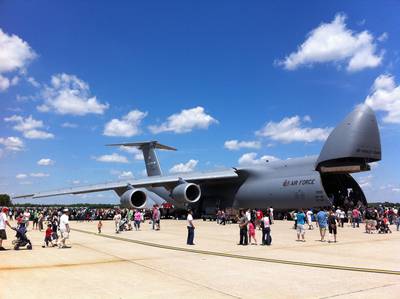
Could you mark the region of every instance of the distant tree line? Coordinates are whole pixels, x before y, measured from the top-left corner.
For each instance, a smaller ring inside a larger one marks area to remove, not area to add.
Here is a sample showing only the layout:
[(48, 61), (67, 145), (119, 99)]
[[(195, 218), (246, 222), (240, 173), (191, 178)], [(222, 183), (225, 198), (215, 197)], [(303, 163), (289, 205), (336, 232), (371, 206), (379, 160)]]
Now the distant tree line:
[(11, 206), (12, 204), (12, 202), (10, 196), (7, 194), (0, 194), (0, 206)]
[(83, 207), (94, 208), (104, 208), (102, 209), (109, 208), (113, 208), (120, 205), (116, 204), (99, 204), (85, 203), (65, 204), (56, 203), (50, 204), (42, 204), (26, 203), (18, 204), (20, 203), (14, 205), (14, 206), (23, 207), (70, 207), (79, 208)]
[(400, 206), (400, 203), (399, 202), (395, 203), (393, 202), (388, 202), (384, 201), (386, 202), (381, 202), (369, 203), (367, 204), (373, 207), (377, 207), (381, 205), (384, 207), (395, 207)]
[(117, 204), (98, 204), (86, 203), (64, 204), (56, 203), (48, 204), (26, 203), (19, 203), (13, 204), (11, 200), (11, 197), (7, 194), (0, 194), (0, 207), (4, 206), (8, 206), (29, 207), (74, 207), (78, 208), (82, 207), (97, 208), (113, 208), (120, 205)]

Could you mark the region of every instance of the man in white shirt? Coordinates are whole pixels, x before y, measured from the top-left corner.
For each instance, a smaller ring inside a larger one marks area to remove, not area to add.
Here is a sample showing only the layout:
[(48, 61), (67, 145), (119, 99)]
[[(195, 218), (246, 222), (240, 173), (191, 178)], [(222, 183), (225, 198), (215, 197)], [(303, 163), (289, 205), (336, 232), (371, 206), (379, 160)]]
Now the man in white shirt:
[(250, 209), (247, 209), (245, 214), (248, 222), (252, 221), (251, 220), (251, 216)]
[(189, 208), (187, 218), (187, 226), (188, 232), (187, 241), (187, 245), (196, 245), (192, 242), (194, 242), (194, 231), (195, 227), (193, 221), (192, 211)]
[(122, 220), (121, 212), (118, 210), (117, 210), (115, 215), (113, 219), (115, 222), (115, 229), (116, 233), (119, 233), (120, 232), (120, 228), (121, 218)]
[(66, 239), (70, 238), (69, 237), (70, 230), (69, 223), (69, 218), (68, 213), (69, 213), (68, 209), (64, 209), (63, 212), (62, 216), (60, 218), (60, 231), (61, 237), (59, 241), (58, 246), (60, 248), (68, 248), (65, 243)]
[(271, 237), (270, 232), (271, 234), (270, 221), (270, 217), (268, 213), (268, 211), (267, 210), (262, 219), (262, 245), (271, 245)]
[(270, 216), (271, 224), (274, 224), (274, 216), (273, 212), (274, 210), (272, 206), (271, 205), (269, 209), (270, 213)]
[(307, 218), (307, 222), (309, 230), (313, 229), (312, 218), (313, 213), (311, 209), (307, 211), (306, 214)]
[(2, 245), (3, 240), (7, 240), (6, 229), (6, 225), (12, 228), (7, 219), (8, 208), (6, 207), (5, 207), (1, 210), (0, 215), (0, 251), (4, 251), (5, 249)]

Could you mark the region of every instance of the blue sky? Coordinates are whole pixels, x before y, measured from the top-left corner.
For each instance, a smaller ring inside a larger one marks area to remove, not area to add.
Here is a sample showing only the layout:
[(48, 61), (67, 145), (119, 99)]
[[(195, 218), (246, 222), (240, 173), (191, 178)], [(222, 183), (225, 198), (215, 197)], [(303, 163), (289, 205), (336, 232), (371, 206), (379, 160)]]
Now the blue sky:
[[(382, 138), (383, 158), (370, 173), (356, 175), (370, 201), (400, 201), (399, 149), (400, 115), (400, 20), (397, 14), (400, 4), (394, 1), (337, 1), (330, 3), (318, 1), (297, 2), (233, 1), (95, 1), (0, 1), (0, 148), (0, 191), (12, 194), (52, 189), (143, 176), (144, 163), (139, 157), (120, 149), (104, 147), (107, 143), (148, 140), (155, 140), (179, 148), (178, 152), (160, 152), (159, 156), (164, 172), (213, 170), (243, 164), (257, 164), (263, 156), (282, 159), (318, 154), (328, 133), (358, 104), (367, 101), (377, 112)], [(112, 192), (78, 197), (43, 199), (42, 202), (118, 202)]]

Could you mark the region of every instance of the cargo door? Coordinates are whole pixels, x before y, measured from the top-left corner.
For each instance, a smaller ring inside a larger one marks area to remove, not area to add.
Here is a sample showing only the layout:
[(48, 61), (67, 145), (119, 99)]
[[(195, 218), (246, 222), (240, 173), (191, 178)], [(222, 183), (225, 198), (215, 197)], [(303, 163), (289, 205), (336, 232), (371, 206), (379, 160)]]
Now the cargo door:
[(368, 105), (360, 105), (352, 112), (331, 132), (322, 149), (316, 164), (316, 170), (322, 173), (350, 173), (370, 170), (369, 163), (381, 160), (381, 147), (379, 131), (374, 111)]

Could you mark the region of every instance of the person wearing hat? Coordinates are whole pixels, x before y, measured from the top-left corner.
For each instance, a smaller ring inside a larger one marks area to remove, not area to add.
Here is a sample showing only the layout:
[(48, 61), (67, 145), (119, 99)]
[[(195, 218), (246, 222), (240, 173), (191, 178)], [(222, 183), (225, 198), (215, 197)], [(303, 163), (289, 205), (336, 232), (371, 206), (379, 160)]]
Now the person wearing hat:
[(0, 213), (0, 251), (6, 250), (5, 249), (2, 245), (3, 240), (7, 240), (6, 229), (6, 225), (10, 227), (12, 230), (12, 228), (7, 219), (7, 214), (9, 210), (7, 207), (3, 207)]
[(70, 230), (69, 223), (69, 219), (68, 212), (69, 212), (67, 208), (65, 208), (64, 210), (63, 208), (63, 213), (61, 217), (60, 218), (60, 229), (61, 237), (59, 241), (58, 246), (60, 248), (67, 248), (66, 243), (65, 245), (66, 239), (70, 238), (69, 237)]

